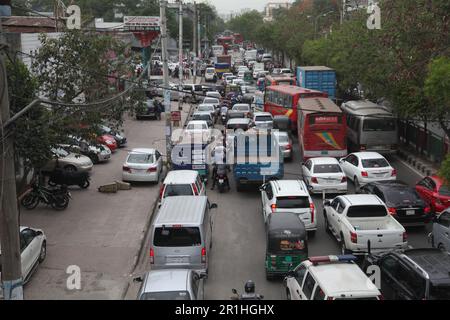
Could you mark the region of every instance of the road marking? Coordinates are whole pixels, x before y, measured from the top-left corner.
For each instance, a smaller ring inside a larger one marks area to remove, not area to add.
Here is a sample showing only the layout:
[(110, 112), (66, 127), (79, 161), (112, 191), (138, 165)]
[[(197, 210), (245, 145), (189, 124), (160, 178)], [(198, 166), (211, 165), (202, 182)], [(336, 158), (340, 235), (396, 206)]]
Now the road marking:
[(407, 167), (419, 176), (423, 178), (426, 176), (415, 168), (413, 167), (402, 159), (395, 155), (394, 156), (396, 159)]

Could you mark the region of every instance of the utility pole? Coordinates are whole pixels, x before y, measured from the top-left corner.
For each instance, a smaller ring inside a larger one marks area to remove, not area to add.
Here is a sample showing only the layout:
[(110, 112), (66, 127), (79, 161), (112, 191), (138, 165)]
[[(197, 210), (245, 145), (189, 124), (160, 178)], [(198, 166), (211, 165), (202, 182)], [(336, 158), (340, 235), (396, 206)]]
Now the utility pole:
[(197, 12), (197, 5), (195, 1), (194, 4), (194, 11), (193, 28), (193, 46), (196, 57), (198, 57), (198, 53), (197, 38), (197, 18), (198, 20)]
[(201, 46), (201, 33), (200, 14), (198, 11), (197, 24), (197, 30), (198, 28), (197, 35), (197, 42), (198, 50), (199, 54), (197, 55), (199, 59), (200, 58), (201, 58), (202, 53)]
[(0, 159), (0, 200), (1, 204), (0, 219), (0, 235), (1, 251), (3, 294), (5, 300), (23, 300), (23, 284), (21, 268), (21, 259), (19, 233), (19, 222), (17, 202), (13, 139), (12, 137), (6, 137), (4, 123), (10, 119), (10, 115), (6, 67), (2, 50), (6, 49), (6, 43), (3, 36), (1, 22), (0, 24), (0, 122), (1, 138), (0, 149), (1, 154)]
[(171, 162), (171, 149), (172, 151), (171, 140), (172, 129), (171, 126), (171, 109), (170, 92), (169, 88), (168, 65), (167, 38), (167, 22), (166, 15), (167, 1), (163, 0), (160, 3), (161, 34), (161, 44), (163, 65), (164, 89), (164, 99), (165, 117), (166, 125), (165, 129), (166, 141), (166, 158), (169, 166)]
[[(180, 63), (179, 72), (179, 82), (182, 86), (183, 80), (183, 70), (182, 66), (183, 60), (183, 5), (182, 0), (179, 0), (179, 65)], [(182, 99), (178, 99), (178, 109), (182, 111)]]

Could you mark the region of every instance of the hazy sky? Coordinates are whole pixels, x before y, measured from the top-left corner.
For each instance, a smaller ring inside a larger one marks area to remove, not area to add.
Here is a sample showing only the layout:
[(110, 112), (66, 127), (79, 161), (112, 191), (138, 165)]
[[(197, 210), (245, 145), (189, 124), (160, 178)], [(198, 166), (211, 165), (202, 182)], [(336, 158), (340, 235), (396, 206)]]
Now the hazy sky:
[(219, 13), (228, 13), (232, 11), (239, 11), (245, 8), (255, 9), (259, 11), (263, 10), (266, 3), (271, 2), (285, 2), (280, 0), (273, 1), (275, 0), (207, 0), (213, 5), (214, 5)]

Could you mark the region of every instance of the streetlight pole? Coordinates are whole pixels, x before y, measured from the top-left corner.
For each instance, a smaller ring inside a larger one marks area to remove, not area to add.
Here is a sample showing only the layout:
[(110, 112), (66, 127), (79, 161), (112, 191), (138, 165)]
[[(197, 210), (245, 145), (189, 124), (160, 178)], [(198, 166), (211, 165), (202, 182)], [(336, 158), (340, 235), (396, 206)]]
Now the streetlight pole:
[(317, 37), (318, 21), (320, 17), (326, 17), (328, 14), (333, 13), (334, 13), (334, 11), (330, 11), (322, 14), (319, 14), (319, 15), (315, 17), (314, 24), (314, 39), (317, 39)]
[[(179, 2), (179, 66), (180, 64), (179, 71), (179, 82), (181, 86), (183, 82), (183, 70), (182, 66), (183, 58), (183, 4), (181, 0)], [(178, 98), (178, 109), (181, 110), (182, 108), (182, 100)]]

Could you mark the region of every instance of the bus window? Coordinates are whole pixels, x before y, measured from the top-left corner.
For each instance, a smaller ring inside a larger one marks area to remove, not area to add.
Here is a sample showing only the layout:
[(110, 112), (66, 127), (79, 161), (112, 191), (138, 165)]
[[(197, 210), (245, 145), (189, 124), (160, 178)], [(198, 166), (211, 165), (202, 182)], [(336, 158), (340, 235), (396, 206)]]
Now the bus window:
[(363, 124), (363, 131), (395, 131), (396, 128), (394, 119), (384, 119), (380, 118), (376, 119), (369, 119), (365, 118)]

